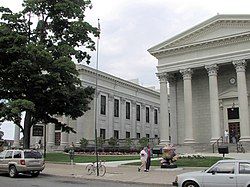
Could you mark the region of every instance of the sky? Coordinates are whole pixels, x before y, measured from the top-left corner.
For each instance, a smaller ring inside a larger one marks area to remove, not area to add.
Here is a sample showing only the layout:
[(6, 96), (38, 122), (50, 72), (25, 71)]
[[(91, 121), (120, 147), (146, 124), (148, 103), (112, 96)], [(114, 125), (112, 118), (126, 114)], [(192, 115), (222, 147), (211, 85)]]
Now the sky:
[[(86, 18), (92, 25), (97, 27), (97, 20), (100, 19), (101, 33), (99, 43), (99, 70), (127, 80), (138, 78), (141, 85), (146, 86), (154, 86), (159, 89), (158, 79), (155, 74), (157, 71), (157, 59), (150, 55), (147, 50), (155, 45), (160, 43), (198, 24), (218, 14), (249, 14), (250, 1), (248, 0), (170, 0), (92, 0), (93, 8), (86, 11)], [(0, 0), (0, 6), (9, 7), (13, 12), (21, 10), (22, 0)], [(1, 128), (5, 134), (4, 139), (13, 139), (13, 126), (8, 122), (4, 122)], [(90, 67), (96, 67), (96, 52), (93, 52)]]

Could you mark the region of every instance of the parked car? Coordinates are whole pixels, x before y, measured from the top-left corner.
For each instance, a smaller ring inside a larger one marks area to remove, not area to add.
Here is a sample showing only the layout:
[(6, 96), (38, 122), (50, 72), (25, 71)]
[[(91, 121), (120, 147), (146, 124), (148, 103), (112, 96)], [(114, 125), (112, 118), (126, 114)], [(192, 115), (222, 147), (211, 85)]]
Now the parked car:
[(45, 166), (44, 160), (41, 153), (39, 151), (35, 150), (5, 150), (0, 153), (0, 172), (5, 173), (9, 173), (10, 178), (11, 177), (15, 177), (20, 173), (27, 173), (34, 177), (37, 177), (44, 168)]
[(250, 160), (221, 160), (205, 171), (189, 172), (178, 175), (173, 183), (174, 186), (187, 187), (250, 187)]

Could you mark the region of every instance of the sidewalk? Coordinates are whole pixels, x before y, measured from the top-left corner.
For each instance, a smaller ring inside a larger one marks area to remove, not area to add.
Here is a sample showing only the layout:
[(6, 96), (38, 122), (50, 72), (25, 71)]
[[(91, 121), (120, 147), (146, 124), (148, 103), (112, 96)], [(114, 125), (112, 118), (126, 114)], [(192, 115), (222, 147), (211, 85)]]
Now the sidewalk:
[[(138, 183), (150, 184), (159, 185), (172, 186), (172, 183), (175, 179), (176, 175), (182, 173), (192, 171), (203, 170), (206, 168), (188, 168), (166, 169), (162, 169), (159, 167), (151, 167), (149, 172), (137, 172), (137, 166), (132, 166), (120, 165), (129, 162), (136, 162), (134, 161), (124, 161), (110, 162), (106, 162), (105, 165), (107, 169), (107, 173), (103, 177), (92, 175), (88, 175), (85, 169), (86, 163), (76, 163), (75, 165), (63, 164), (58, 164), (46, 163), (46, 167), (42, 173), (45, 174), (61, 176), (77, 178), (90, 179), (106, 180), (123, 182)], [(238, 159), (245, 159), (250, 158), (250, 154), (248, 153), (243, 154), (244, 153), (233, 153), (225, 156)], [(202, 154), (205, 156), (218, 156), (222, 157), (221, 155), (214, 153), (216, 154)]]

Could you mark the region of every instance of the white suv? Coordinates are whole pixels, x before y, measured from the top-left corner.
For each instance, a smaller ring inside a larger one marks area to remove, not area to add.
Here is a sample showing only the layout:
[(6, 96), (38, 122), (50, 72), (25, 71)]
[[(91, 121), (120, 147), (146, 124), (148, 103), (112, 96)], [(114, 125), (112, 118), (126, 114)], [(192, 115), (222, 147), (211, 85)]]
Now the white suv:
[(15, 177), (20, 173), (28, 173), (32, 175), (30, 176), (36, 177), (38, 176), (40, 172), (44, 169), (45, 165), (44, 160), (41, 153), (36, 150), (5, 150), (0, 153), (0, 172), (4, 172), (9, 173), (10, 178), (11, 177)]

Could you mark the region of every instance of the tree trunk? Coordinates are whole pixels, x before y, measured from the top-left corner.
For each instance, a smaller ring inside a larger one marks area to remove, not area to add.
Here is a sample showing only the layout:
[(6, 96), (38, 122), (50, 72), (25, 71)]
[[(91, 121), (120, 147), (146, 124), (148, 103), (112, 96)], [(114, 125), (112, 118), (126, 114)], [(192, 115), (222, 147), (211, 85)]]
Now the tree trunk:
[(24, 122), (24, 131), (23, 136), (24, 134), (23, 141), (23, 148), (25, 149), (29, 149), (30, 147), (30, 137), (31, 121), (31, 113), (28, 111), (26, 111)]

